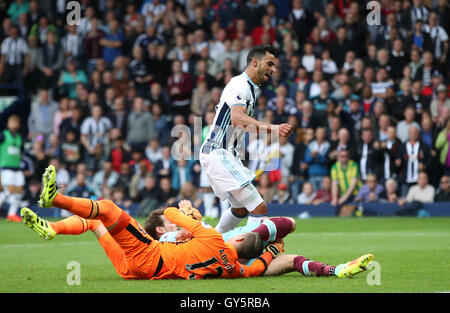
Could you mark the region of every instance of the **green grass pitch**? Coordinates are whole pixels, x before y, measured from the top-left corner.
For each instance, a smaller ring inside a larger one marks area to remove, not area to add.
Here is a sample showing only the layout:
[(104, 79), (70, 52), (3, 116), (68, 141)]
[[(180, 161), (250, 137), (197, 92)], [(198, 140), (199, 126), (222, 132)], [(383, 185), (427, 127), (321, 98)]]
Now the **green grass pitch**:
[[(117, 275), (112, 265), (91, 232), (78, 236), (61, 235), (50, 241), (45, 241), (22, 224), (0, 220), (0, 292), (29, 293), (53, 292), (60, 293), (118, 292), (175, 293), (311, 293), (321, 292), (370, 293), (450, 292), (450, 218), (314, 218), (307, 220), (297, 220), (297, 230), (286, 238), (287, 253), (303, 255), (313, 260), (334, 264), (345, 262), (366, 253), (373, 253), (379, 266), (374, 268), (351, 279), (304, 277), (296, 272), (277, 277), (262, 277), (227, 280), (216, 279), (192, 281), (178, 280), (152, 281), (126, 281)], [(66, 267), (72, 260), (80, 264), (80, 285), (68, 285), (66, 278), (72, 269)]]

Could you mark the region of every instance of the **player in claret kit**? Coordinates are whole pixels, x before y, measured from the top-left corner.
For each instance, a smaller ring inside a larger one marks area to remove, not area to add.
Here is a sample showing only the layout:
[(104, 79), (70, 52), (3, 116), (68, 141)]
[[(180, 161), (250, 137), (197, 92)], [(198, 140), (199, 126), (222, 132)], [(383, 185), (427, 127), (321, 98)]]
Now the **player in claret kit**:
[[(281, 254), (284, 250), (283, 244), (280, 240), (295, 229), (295, 222), (292, 218), (278, 217), (268, 219), (261, 223), (256, 222), (222, 235), (222, 245), (224, 240), (238, 248), (240, 259), (244, 258), (251, 259), (252, 255), (247, 252), (254, 248), (262, 250), (261, 240), (268, 251), (249, 262), (250, 266), (240, 265), (240, 275), (232, 274), (231, 276), (223, 275), (225, 271), (236, 272), (224, 247), (217, 250), (223, 263), (220, 265), (216, 254), (210, 257), (211, 250), (206, 251), (202, 258), (199, 253), (198, 258), (207, 260), (202, 262), (184, 263), (179, 265), (189, 271), (197, 270), (197, 273), (192, 273), (186, 278), (223, 277), (244, 277), (264, 274), (269, 275), (278, 275), (293, 271), (298, 271), (304, 275), (350, 277), (364, 271), (373, 258), (371, 254), (363, 256), (351, 262), (339, 265), (335, 267), (323, 263), (311, 261), (302, 256)], [(140, 265), (146, 266), (141, 254), (148, 254), (140, 243), (136, 244), (142, 252), (128, 253), (123, 248), (108, 231), (100, 220), (85, 219), (75, 215), (60, 221), (52, 223), (40, 218), (30, 210), (24, 207), (22, 214), (25, 224), (45, 239), (51, 239), (57, 234), (70, 234), (77, 235), (90, 230), (94, 232), (119, 275), (126, 279), (148, 278), (136, 273), (135, 259), (141, 259)], [(152, 238), (158, 238), (165, 234), (175, 233), (177, 226), (169, 220), (160, 208), (151, 213), (145, 225), (145, 230), (134, 221), (127, 226), (126, 230), (140, 241), (145, 242), (150, 249)], [(85, 206), (91, 205), (91, 215), (98, 215), (101, 210), (99, 206), (116, 206), (109, 201), (99, 203), (91, 200), (66, 197), (64, 200), (60, 194), (55, 204), (62, 203), (61, 201), (72, 201), (72, 205), (81, 204)], [(194, 218), (201, 219), (199, 212), (191, 206), (190, 201), (180, 201), (179, 206), (184, 215)], [(184, 243), (176, 242), (175, 246), (181, 246), (196, 238), (185, 230), (184, 234), (166, 236), (167, 239), (185, 239)], [(169, 275), (162, 277), (149, 277), (154, 279), (163, 278), (179, 278)], [(214, 238), (213, 243), (217, 242), (217, 233), (211, 232)], [(50, 196), (57, 189), (47, 188)], [(42, 204), (48, 204), (45, 194), (43, 195)], [(244, 245), (253, 245), (253, 248), (245, 248)], [(159, 261), (160, 267), (163, 269), (163, 261)], [(202, 228), (212, 230), (208, 225)], [(176, 213), (175, 208), (167, 209)], [(146, 235), (146, 229), (152, 236)], [(133, 237), (130, 243), (137, 240)], [(254, 233), (249, 236), (248, 231)], [(275, 258), (271, 264), (271, 258)], [(258, 239), (253, 235), (257, 234)]]

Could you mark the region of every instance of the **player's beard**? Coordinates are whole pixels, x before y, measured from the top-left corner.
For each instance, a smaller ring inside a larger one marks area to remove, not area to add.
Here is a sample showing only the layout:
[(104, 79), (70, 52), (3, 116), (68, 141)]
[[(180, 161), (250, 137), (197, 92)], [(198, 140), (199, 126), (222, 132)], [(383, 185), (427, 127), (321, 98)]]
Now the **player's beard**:
[(258, 66), (257, 73), (258, 73), (257, 77), (258, 77), (260, 81), (259, 81), (258, 85), (261, 85), (265, 83), (270, 79), (270, 74), (269, 76), (268, 72), (264, 71), (261, 66), (261, 62)]

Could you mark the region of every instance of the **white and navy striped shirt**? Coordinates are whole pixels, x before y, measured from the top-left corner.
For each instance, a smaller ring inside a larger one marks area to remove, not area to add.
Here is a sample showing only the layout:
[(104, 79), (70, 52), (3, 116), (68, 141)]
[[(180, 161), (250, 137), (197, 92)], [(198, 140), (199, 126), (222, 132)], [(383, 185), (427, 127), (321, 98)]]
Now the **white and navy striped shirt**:
[(1, 54), (6, 56), (6, 63), (10, 65), (22, 65), (24, 62), (24, 57), (28, 52), (28, 46), (25, 40), (19, 37), (15, 39), (11, 37), (7, 37), (2, 43), (1, 48)]
[(75, 33), (75, 34), (68, 33), (67, 35), (63, 37), (62, 42), (63, 49), (66, 54), (70, 52), (72, 56), (76, 57), (80, 55), (81, 54), (82, 42), (82, 38), (79, 34)]
[(81, 129), (81, 134), (86, 135), (90, 145), (94, 148), (97, 144), (106, 145), (108, 138), (108, 131), (112, 128), (112, 124), (110, 120), (106, 117), (101, 117), (97, 122), (93, 117), (89, 116), (82, 122)]
[(245, 138), (243, 129), (235, 129), (231, 123), (231, 108), (236, 105), (246, 106), (246, 113), (250, 116), (254, 116), (257, 97), (261, 94), (261, 90), (259, 86), (253, 83), (246, 73), (244, 72), (237, 76), (233, 77), (225, 87), (223, 91), (218, 105), (216, 105), (216, 114), (208, 135), (201, 150), (204, 154), (212, 150), (221, 148), (229, 150), (235, 157), (239, 158), (243, 151), (241, 151)]
[(439, 59), (442, 55), (442, 44), (448, 41), (448, 35), (446, 31), (440, 26), (436, 26), (432, 28), (428, 25), (425, 25), (423, 30), (429, 34), (434, 43), (434, 57)]

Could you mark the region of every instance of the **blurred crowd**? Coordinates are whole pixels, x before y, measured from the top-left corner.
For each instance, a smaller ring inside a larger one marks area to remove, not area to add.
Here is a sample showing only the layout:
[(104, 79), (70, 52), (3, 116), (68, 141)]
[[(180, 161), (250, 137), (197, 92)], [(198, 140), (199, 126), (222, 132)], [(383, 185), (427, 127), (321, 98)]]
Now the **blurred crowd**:
[(288, 122), (295, 126), (295, 133), (274, 143), (261, 137), (249, 141), (246, 153), (256, 153), (261, 157), (245, 162), (257, 175), (255, 184), (267, 203), (331, 204), (339, 207), (349, 203), (390, 202), (402, 205), (449, 200), (450, 155), (448, 150), (450, 138), (449, 59), (450, 8), (447, 0), (380, 0), (380, 24), (371, 22), (366, 0), (251, 0), (247, 1), (209, 0), (80, 0), (80, 19), (74, 23), (64, 0), (15, 0), (0, 3), (0, 53), (0, 84), (24, 86), (24, 93), (32, 99), (30, 116), (20, 124), (28, 129), (24, 140), (21, 168), (26, 178), (26, 193), (36, 196), (43, 171), (49, 163), (57, 167), (57, 181), (67, 194), (95, 199), (111, 199), (124, 208), (139, 204), (138, 214), (146, 215), (149, 209), (180, 199), (191, 199), (197, 208), (204, 206), (206, 215), (217, 216), (223, 203), (204, 201), (211, 191), (207, 184), (201, 182), (201, 167), (196, 159), (180, 160), (173, 158), (172, 150), (178, 138), (171, 135), (172, 127), (185, 125), (193, 130), (195, 117), (202, 119), (202, 138), (192, 138), (193, 146), (201, 144), (209, 129), (223, 88), (231, 78), (245, 70), (247, 53), (254, 45), (269, 44), (279, 48), (278, 70), (261, 90), (255, 119), (276, 124)]

